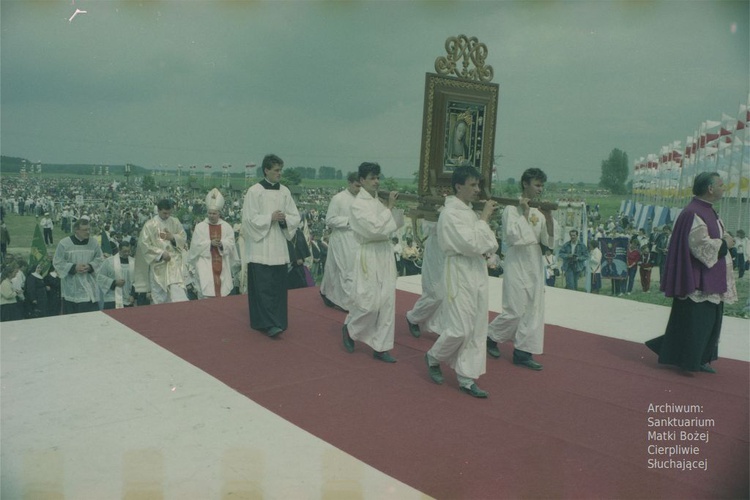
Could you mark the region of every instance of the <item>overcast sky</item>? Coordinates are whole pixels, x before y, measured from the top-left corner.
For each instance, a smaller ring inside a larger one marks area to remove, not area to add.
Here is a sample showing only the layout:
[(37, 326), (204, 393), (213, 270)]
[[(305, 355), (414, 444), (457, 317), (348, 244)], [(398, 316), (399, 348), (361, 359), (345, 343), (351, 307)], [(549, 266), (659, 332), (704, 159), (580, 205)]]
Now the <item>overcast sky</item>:
[(521, 1), (235, 1), (1, 0), (0, 145), (2, 154), (51, 163), (139, 164), (146, 167), (232, 164), (235, 173), (273, 151), (289, 166), (332, 166), (348, 173), (363, 161), (378, 161), (388, 176), (410, 177), (419, 167), (425, 76), (444, 53), (445, 38), (462, 34), (477, 37), (489, 50), (487, 61), (500, 88), (495, 152), (501, 178), (515, 177), (532, 165), (546, 170), (550, 181), (599, 181), (601, 162), (614, 147), (624, 150), (632, 161), (676, 140), (684, 140), (705, 120), (720, 120), (722, 112), (737, 116), (739, 104), (749, 98), (749, 1)]

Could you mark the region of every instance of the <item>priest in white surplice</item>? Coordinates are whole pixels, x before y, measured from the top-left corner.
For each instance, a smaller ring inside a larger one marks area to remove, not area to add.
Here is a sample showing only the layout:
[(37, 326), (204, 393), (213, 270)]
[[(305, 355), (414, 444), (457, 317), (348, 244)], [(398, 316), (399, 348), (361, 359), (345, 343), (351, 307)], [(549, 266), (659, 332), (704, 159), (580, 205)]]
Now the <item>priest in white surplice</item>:
[(183, 275), (184, 257), (188, 250), (186, 234), (179, 220), (171, 216), (173, 205), (172, 200), (162, 199), (157, 204), (157, 215), (146, 221), (140, 235), (136, 252), (141, 258), (136, 257), (136, 269), (144, 264), (148, 266), (148, 274), (149, 286), (153, 304), (187, 301)]
[(88, 218), (81, 217), (73, 225), (74, 234), (61, 240), (56, 249), (53, 260), (53, 266), (61, 278), (61, 289), (64, 313), (68, 314), (94, 311), (98, 310), (98, 300), (99, 292), (95, 277), (104, 259), (100, 246), (95, 239), (90, 238), (90, 222)]
[(486, 370), (487, 317), (489, 304), (488, 289), (488, 275), (484, 254), (496, 252), (498, 245), (495, 235), (488, 223), (496, 206), (495, 201), (487, 200), (480, 217), (473, 210), (471, 201), (476, 201), (480, 192), (479, 184), (480, 174), (473, 166), (455, 168), (451, 181), (455, 195), (447, 197), (437, 225), (437, 235), (438, 243), (445, 256), (442, 287), (445, 294), (436, 313), (429, 321), (429, 329), (441, 335), (425, 356), (429, 374), (434, 382), (442, 385), (443, 379), (439, 362), (447, 362), (456, 373), (461, 391), (478, 398), (486, 398), (488, 394), (477, 386), (476, 381)]
[(352, 293), (354, 264), (358, 251), (359, 244), (350, 226), (350, 212), (351, 206), (361, 188), (357, 172), (349, 174), (347, 188), (333, 197), (328, 207), (326, 218), (326, 224), (331, 230), (323, 279), (320, 288), (320, 292), (325, 304), (330, 307), (336, 307), (348, 311)]
[(362, 187), (351, 207), (350, 224), (360, 245), (354, 268), (353, 292), (349, 312), (342, 330), (344, 347), (349, 353), (355, 350), (355, 341), (361, 341), (373, 349), (375, 359), (391, 363), (397, 361), (388, 353), (394, 346), (396, 271), (390, 239), (390, 235), (403, 225), (403, 212), (394, 208), (397, 196), (396, 192), (391, 192), (386, 206), (379, 200), (377, 192), (379, 187), (380, 165), (367, 162), (359, 165), (358, 174)]
[(507, 247), (504, 266), (502, 305), (502, 311), (489, 325), (487, 344), (488, 354), (495, 358), (501, 356), (496, 343), (510, 341), (514, 342), (513, 363), (535, 370), (542, 370), (542, 365), (533, 359), (533, 355), (543, 353), (545, 275), (540, 244), (550, 248), (555, 248), (555, 234), (559, 234), (550, 211), (529, 207), (528, 201), (540, 197), (547, 179), (545, 172), (537, 168), (530, 168), (524, 172), (521, 179), (522, 195), (519, 206), (509, 206), (504, 209), (502, 218), (503, 240)]
[(135, 292), (133, 286), (135, 274), (135, 259), (130, 256), (131, 250), (130, 242), (122, 241), (119, 246), (116, 254), (105, 259), (96, 278), (103, 296), (103, 309), (119, 309), (125, 307), (130, 307), (134, 305)]
[(218, 189), (214, 188), (208, 194), (205, 201), (207, 212), (207, 218), (196, 225), (193, 234), (188, 255), (188, 263), (194, 267), (197, 275), (199, 295), (203, 297), (223, 297), (229, 295), (233, 288), (232, 269), (237, 259), (234, 231), (230, 224), (221, 219), (221, 212), (225, 203), (225, 199)]
[(288, 188), (280, 184), (281, 175), (284, 163), (277, 155), (267, 155), (262, 162), (264, 179), (247, 190), (242, 211), (242, 227), (245, 240), (245, 251), (243, 264), (247, 264), (249, 313), (251, 328), (264, 332), (270, 337), (274, 337), (286, 330), (288, 323), (287, 300), (287, 265), (290, 261), (287, 244), (293, 237), (301, 222), (300, 215)]

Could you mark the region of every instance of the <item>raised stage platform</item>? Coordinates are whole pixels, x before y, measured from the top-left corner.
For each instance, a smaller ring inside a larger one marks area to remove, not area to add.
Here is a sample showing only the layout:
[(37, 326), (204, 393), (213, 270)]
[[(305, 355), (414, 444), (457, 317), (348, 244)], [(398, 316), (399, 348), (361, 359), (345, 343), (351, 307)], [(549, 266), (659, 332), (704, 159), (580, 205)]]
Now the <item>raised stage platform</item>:
[[(0, 498), (129, 498), (201, 499), (218, 498), (395, 498), (740, 498), (748, 496), (750, 359), (750, 321), (725, 317), (717, 374), (685, 374), (659, 364), (642, 342), (663, 332), (670, 309), (604, 296), (547, 288), (545, 355), (536, 357), (546, 368), (538, 373), (511, 365), (507, 344), (500, 360), (489, 359), (480, 386), (490, 392), (489, 400), (476, 400), (459, 392), (451, 370), (444, 368), (446, 383), (440, 387), (429, 381), (423, 358), (436, 336), (410, 337), (403, 317), (420, 293), (419, 276), (398, 279), (395, 366), (375, 361), (364, 345), (350, 355), (342, 348), (340, 329), (345, 314), (322, 306), (317, 288), (290, 291), (290, 328), (277, 341), (248, 328), (246, 296), (1, 324), (0, 336), (1, 406), (0, 445)], [(491, 309), (500, 309), (501, 279), (491, 279)]]

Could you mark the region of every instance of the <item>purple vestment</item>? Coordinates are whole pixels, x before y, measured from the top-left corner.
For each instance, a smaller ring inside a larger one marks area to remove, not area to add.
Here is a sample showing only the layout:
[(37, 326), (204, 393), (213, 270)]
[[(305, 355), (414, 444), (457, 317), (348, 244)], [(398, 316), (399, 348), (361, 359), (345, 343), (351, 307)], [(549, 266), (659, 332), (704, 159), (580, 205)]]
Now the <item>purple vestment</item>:
[(710, 238), (715, 239), (721, 238), (721, 223), (711, 204), (698, 198), (694, 198), (680, 214), (675, 223), (667, 255), (664, 279), (661, 283), (660, 287), (667, 297), (684, 297), (699, 289), (705, 293), (719, 294), (727, 292), (726, 260), (720, 257), (715, 266), (708, 268), (690, 253), (688, 239), (695, 215), (699, 217), (706, 223)]

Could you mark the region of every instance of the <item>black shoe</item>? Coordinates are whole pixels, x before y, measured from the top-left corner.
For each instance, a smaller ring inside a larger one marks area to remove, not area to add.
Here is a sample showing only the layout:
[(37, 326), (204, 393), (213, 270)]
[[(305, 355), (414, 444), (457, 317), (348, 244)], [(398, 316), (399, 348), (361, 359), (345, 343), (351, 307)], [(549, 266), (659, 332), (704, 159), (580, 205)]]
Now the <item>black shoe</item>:
[(283, 332), (284, 330), (280, 328), (276, 327), (272, 327), (267, 330), (267, 333), (268, 337), (273, 338), (277, 336)]
[(348, 313), (349, 311), (339, 306), (333, 302), (324, 295), (321, 292), (321, 297), (324, 303), (327, 307), (335, 309), (343, 312)]
[(349, 335), (346, 323), (342, 328), (343, 340), (343, 344), (347, 352), (353, 353), (355, 349), (355, 344), (353, 340)]
[(433, 382), (437, 384), (443, 384), (444, 380), (441, 370), (440, 365), (430, 365), (427, 353), (425, 355), (425, 359), (428, 369), (429, 375)]
[(501, 354), (497, 346), (497, 342), (493, 340), (488, 337), (486, 343), (487, 348), (487, 352), (491, 357), (496, 358), (500, 358)]
[(476, 398), (487, 398), (489, 393), (478, 388), (478, 386), (474, 383), (469, 388), (461, 386), (460, 388), (461, 392), (468, 394)]
[(407, 317), (406, 320), (408, 325), (409, 331), (413, 337), (418, 338), (421, 336), (421, 332), (419, 326), (416, 324), (411, 323), (408, 319)]
[(389, 363), (395, 363), (397, 360), (390, 355), (389, 352), (385, 351), (381, 352), (375, 351), (373, 353), (373, 357), (376, 359)]
[(716, 370), (711, 367), (709, 363), (704, 363), (706, 364), (701, 365), (699, 369), (699, 371), (709, 373), (715, 374), (716, 372)]
[(535, 361), (530, 357), (525, 359), (523, 358), (516, 358), (514, 355), (513, 363), (517, 365), (524, 366), (528, 368), (536, 371), (540, 371), (543, 369), (543, 365)]
[(543, 369), (542, 365), (533, 360), (531, 353), (517, 349), (514, 349), (513, 356), (513, 362), (514, 364), (523, 366), (536, 371), (539, 371)]

